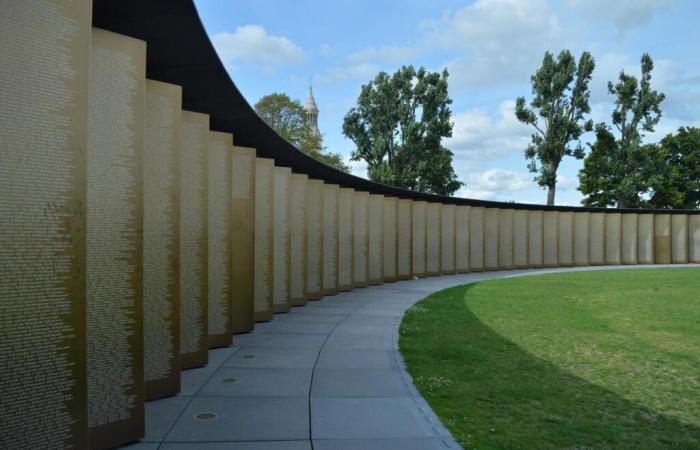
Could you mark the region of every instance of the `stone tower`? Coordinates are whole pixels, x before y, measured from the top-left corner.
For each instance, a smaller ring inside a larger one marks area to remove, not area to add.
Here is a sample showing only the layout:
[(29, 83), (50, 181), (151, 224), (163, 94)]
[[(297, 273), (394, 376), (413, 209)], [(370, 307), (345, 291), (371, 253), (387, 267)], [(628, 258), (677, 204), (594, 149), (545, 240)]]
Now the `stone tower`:
[(303, 109), (306, 116), (306, 124), (312, 131), (315, 135), (320, 137), (320, 131), (318, 127), (318, 116), (319, 110), (317, 106), (314, 98), (311, 84), (309, 84), (309, 94), (307, 99), (304, 105)]

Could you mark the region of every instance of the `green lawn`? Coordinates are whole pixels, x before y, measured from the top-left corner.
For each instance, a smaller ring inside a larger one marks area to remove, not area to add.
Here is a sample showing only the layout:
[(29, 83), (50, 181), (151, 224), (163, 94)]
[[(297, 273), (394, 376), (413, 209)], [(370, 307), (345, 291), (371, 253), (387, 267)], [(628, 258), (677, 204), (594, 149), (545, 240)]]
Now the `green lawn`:
[(700, 449), (700, 268), (647, 269), (541, 275), (487, 281), (437, 292), (408, 310), (400, 326), (400, 349), (415, 384), (447, 427), (466, 449), (660, 449), (667, 448)]

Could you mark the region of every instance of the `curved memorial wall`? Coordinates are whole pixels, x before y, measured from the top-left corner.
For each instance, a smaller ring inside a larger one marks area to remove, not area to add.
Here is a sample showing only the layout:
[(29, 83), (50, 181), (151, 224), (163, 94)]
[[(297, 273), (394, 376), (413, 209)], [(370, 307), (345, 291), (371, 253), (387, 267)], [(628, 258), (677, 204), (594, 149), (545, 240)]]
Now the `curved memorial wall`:
[(233, 333), (250, 331), (259, 322), (336, 292), (413, 277), (520, 268), (700, 262), (700, 215), (698, 211), (614, 210), (488, 202), (418, 193), (379, 184), (338, 171), (307, 156), (279, 137), (257, 116), (234, 85), (214, 51), (191, 1), (0, 0), (0, 88), (0, 186), (0, 393), (0, 446), (10, 448), (108, 448), (140, 439), (144, 431), (144, 401), (179, 393), (181, 370), (207, 364), (208, 348), (231, 345)]

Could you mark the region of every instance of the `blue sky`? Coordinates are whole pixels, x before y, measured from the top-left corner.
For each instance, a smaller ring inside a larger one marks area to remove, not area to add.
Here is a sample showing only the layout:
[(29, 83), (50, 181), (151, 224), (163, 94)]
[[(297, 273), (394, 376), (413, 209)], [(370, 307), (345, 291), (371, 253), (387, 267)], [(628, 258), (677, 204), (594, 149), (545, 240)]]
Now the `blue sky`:
[[(539, 66), (544, 52), (569, 49), (577, 55), (588, 49), (598, 63), (592, 79), (592, 119), (609, 122), (612, 100), (606, 89), (607, 80), (616, 80), (621, 69), (638, 75), (640, 54), (649, 51), (656, 64), (651, 85), (668, 96), (662, 107), (664, 115), (655, 133), (645, 138), (652, 142), (683, 125), (700, 125), (700, 2), (664, 0), (484, 0), (468, 1), (434, 0), (369, 1), (195, 0), (201, 17), (230, 75), (251, 105), (267, 93), (284, 92), (304, 102), (311, 77), (319, 110), (319, 126), (329, 149), (348, 158), (354, 147), (352, 141), (345, 139), (341, 131), (343, 116), (354, 105), (361, 85), (371, 80), (380, 69), (391, 73), (402, 65), (424, 66), (433, 71), (448, 67), (454, 127), (453, 137), (444, 143), (455, 153), (454, 168), (466, 186), (456, 194), (465, 197), (544, 204), (547, 194), (532, 181), (523, 154), (532, 130), (516, 121), (513, 115), (514, 98), (521, 95), (530, 97), (530, 76)], [(580, 204), (577, 177), (581, 162), (568, 158), (561, 167), (557, 204)], [(363, 163), (351, 162), (353, 174), (367, 176)]]

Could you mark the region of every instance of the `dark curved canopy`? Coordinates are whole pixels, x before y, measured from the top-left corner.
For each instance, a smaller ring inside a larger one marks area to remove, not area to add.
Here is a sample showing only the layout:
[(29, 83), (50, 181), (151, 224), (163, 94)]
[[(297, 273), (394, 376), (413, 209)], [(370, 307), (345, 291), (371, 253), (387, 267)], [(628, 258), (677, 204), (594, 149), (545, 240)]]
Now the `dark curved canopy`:
[[(486, 201), (442, 196), (411, 191), (374, 182), (348, 174), (326, 165), (305, 154), (283, 139), (259, 117), (245, 99), (229, 76), (218, 56), (202, 24), (192, 0), (93, 0), (93, 26), (147, 41), (147, 78), (179, 85), (183, 87), (183, 109), (209, 114), (211, 130), (233, 133), (235, 145), (255, 148), (259, 156), (273, 158), (277, 165), (289, 167), (295, 172), (307, 174), (311, 178), (320, 179), (326, 182), (373, 193), (412, 199), (453, 204), (520, 209), (574, 211), (601, 211), (596, 208), (589, 208), (535, 205)], [(625, 212), (641, 212), (636, 209), (618, 211)], [(676, 214), (682, 211), (667, 211)]]

